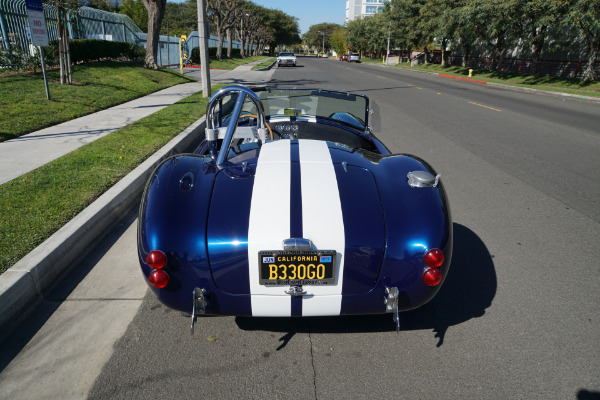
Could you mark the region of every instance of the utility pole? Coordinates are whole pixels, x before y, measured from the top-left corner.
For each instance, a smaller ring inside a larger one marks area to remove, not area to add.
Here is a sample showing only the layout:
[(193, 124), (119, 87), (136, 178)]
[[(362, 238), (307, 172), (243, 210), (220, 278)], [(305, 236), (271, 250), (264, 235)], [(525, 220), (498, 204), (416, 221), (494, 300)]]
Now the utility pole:
[(211, 95), (210, 71), (208, 55), (208, 38), (209, 36), (208, 25), (206, 21), (206, 0), (197, 0), (198, 10), (198, 22), (199, 44), (199, 48), (201, 68), (201, 74), (203, 93), (203, 97), (210, 97)]

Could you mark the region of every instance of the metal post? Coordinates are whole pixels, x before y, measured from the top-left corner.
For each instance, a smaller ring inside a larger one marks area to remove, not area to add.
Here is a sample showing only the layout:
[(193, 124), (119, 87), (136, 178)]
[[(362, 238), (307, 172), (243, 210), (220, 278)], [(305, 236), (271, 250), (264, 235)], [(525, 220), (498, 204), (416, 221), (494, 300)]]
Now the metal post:
[(386, 60), (386, 65), (389, 65), (388, 59), (389, 60), (390, 49), (390, 45), (391, 27), (391, 21), (389, 22), (388, 31), (387, 49)]
[(170, 62), (170, 43), (169, 22), (167, 19), (167, 44), (168, 42), (167, 51), (168, 55), (167, 60), (167, 67), (169, 67), (171, 63)]
[(9, 45), (9, 44), (6, 27), (5, 26), (4, 18), (4, 14), (1, 9), (0, 12), (0, 27), (2, 36), (2, 40), (4, 43), (4, 48), (8, 49)]
[(46, 70), (44, 54), (42, 46), (39, 46), (40, 53), (41, 59), (41, 63), (43, 74), (47, 99), (50, 100), (50, 95), (48, 83), (47, 74)]
[(199, 47), (201, 66), (201, 76), (203, 92), (203, 97), (210, 97), (211, 93), (210, 72), (208, 53), (208, 45), (207, 41), (208, 37), (208, 25), (206, 22), (206, 5), (205, 0), (197, 0), (198, 8), (198, 23), (199, 43)]

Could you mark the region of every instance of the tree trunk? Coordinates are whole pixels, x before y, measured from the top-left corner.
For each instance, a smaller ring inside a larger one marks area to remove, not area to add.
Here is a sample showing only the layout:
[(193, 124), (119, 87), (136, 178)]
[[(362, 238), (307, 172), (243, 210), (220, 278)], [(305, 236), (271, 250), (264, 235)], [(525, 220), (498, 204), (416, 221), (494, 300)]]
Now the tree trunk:
[(447, 55), (446, 47), (447, 45), (447, 39), (443, 38), (445, 39), (442, 39), (442, 45), (441, 66), (443, 67), (447, 65), (446, 59)]
[[(72, 84), (72, 72), (70, 52), (70, 47), (69, 40), (68, 31), (66, 23), (63, 26), (64, 32), (64, 36), (63, 34), (64, 39), (65, 59), (66, 74), (66, 78), (68, 85)], [(66, 12), (65, 14), (65, 23), (66, 21)]]
[(226, 31), (227, 40), (228, 44), (227, 53), (227, 57), (230, 58), (232, 57), (232, 45), (233, 40), (230, 27)]
[(465, 68), (468, 66), (468, 60), (470, 56), (471, 46), (469, 45), (464, 45), (464, 50), (463, 54), (462, 67)]
[(65, 65), (64, 61), (65, 57), (64, 43), (63, 39), (64, 33), (62, 16), (62, 12), (63, 8), (59, 6), (57, 9), (57, 28), (59, 36), (58, 41), (59, 70), (60, 79), (60, 83), (63, 84), (65, 83)]
[(145, 65), (148, 68), (158, 69), (157, 60), (157, 56), (158, 50), (160, 29), (166, 6), (166, 0), (142, 0), (148, 12), (148, 31), (146, 44)]
[(533, 73), (536, 75), (540, 75), (542, 63), (541, 65), (541, 56), (545, 42), (545, 32), (548, 26), (543, 26), (538, 30), (534, 28), (534, 38), (532, 42), (532, 47), (534, 52), (533, 61)]
[(238, 39), (240, 43), (240, 55), (243, 59), (245, 56), (245, 51), (244, 53), (245, 48), (244, 43), (244, 37), (243, 32), (240, 28), (240, 30), (236, 32), (238, 32)]
[(590, 43), (589, 48), (588, 62), (585, 71), (584, 70), (583, 82), (589, 82), (594, 81), (596, 77), (595, 75), (596, 59), (598, 58), (600, 51), (600, 35), (594, 40), (589, 40)]
[(504, 33), (501, 34), (503, 35), (498, 36), (496, 43), (494, 47), (494, 54), (492, 59), (492, 63), (490, 69), (495, 72), (498, 68), (499, 60), (504, 49), (504, 45), (505, 41)]
[(218, 29), (218, 40), (217, 47), (216, 56), (220, 61), (222, 58), (222, 54), (223, 44), (224, 38), (223, 33), (221, 29)]

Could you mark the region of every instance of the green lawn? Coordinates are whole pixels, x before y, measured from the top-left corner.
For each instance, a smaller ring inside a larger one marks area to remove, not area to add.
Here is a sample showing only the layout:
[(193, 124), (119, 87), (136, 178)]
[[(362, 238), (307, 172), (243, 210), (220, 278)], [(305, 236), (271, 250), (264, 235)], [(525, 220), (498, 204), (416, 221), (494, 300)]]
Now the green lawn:
[[(180, 101), (132, 124), (101, 138), (35, 170), (0, 186), (0, 274), (6, 270), (49, 237), (118, 181), (205, 113), (208, 100), (198, 93)], [(165, 70), (150, 70), (136, 64), (105, 62), (78, 66), (74, 70), (74, 86), (56, 84), (57, 72), (50, 72), (50, 89), (52, 100), (46, 100), (42, 74), (12, 76), (0, 76), (0, 101), (3, 111), (0, 117), (0, 140), (4, 140), (119, 104), (175, 84), (192, 81), (176, 72)], [(239, 65), (237, 61), (228, 65), (230, 70)], [(213, 92), (220, 87), (215, 85)], [(255, 60), (248, 58), (244, 62)]]
[(263, 62), (252, 67), (252, 70), (257, 70), (268, 67), (270, 65), (274, 62), (276, 58), (274, 57), (270, 57), (263, 61)]
[(73, 85), (60, 85), (58, 71), (49, 71), (49, 89), (51, 99), (47, 101), (42, 74), (27, 74), (15, 76), (0, 76), (0, 137), (0, 141), (11, 139), (37, 130), (105, 109), (180, 83), (191, 82), (192, 80), (175, 72), (166, 69), (154, 70), (144, 68), (139, 64), (116, 62), (104, 62), (92, 64), (73, 66)]
[[(0, 273), (3, 272), (54, 233), (119, 180), (131, 171), (205, 113), (208, 99), (202, 97), (202, 93), (197, 93), (134, 123), (99, 139), (35, 170), (0, 186)], [(214, 86), (213, 91), (217, 90), (221, 86)]]
[[(476, 69), (472, 71), (472, 79), (515, 86), (580, 95), (596, 97), (600, 97), (600, 81), (584, 83), (579, 79), (551, 77), (552, 76), (538, 76), (504, 72), (497, 72), (485, 70), (478, 70)], [(443, 67), (438, 64), (427, 64), (416, 66), (412, 66), (408, 63), (401, 63), (401, 64), (387, 66), (394, 68), (401, 68), (450, 75), (467, 78), (469, 77), (469, 68), (465, 68), (456, 66), (447, 66)], [(381, 59), (371, 59), (365, 56), (360, 62), (377, 63), (383, 63)]]
[(253, 57), (240, 58), (242, 57), (228, 59), (223, 57), (223, 60), (213, 59), (210, 60), (210, 68), (231, 70), (241, 65), (247, 64), (251, 62), (261, 60), (267, 58), (264, 56), (251, 56)]

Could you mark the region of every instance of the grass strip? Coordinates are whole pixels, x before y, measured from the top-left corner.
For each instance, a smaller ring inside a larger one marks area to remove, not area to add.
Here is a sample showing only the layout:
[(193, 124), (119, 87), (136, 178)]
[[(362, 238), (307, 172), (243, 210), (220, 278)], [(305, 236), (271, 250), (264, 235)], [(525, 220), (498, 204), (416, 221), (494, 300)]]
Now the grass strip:
[(213, 59), (210, 60), (210, 68), (232, 70), (239, 66), (247, 64), (255, 61), (264, 59), (266, 56), (250, 56), (252, 57), (238, 58), (230, 58), (232, 59), (224, 58), (223, 60)]
[[(5, 271), (58, 230), (112, 186), (205, 113), (208, 99), (197, 93), (136, 122), (99, 139), (39, 168), (0, 186), (0, 274)], [(222, 85), (213, 86), (213, 91), (218, 90)]]
[(257, 70), (268, 67), (269, 66), (274, 62), (275, 58), (274, 57), (270, 57), (263, 61), (263, 62), (252, 67), (252, 70)]
[(140, 64), (109, 61), (98, 63), (73, 66), (73, 85), (60, 85), (58, 71), (48, 71), (49, 81), (50, 101), (46, 97), (42, 74), (29, 74), (13, 76), (1, 76), (0, 81), (0, 141), (7, 140), (114, 106), (180, 83), (192, 82), (193, 80), (178, 73), (167, 69), (154, 70), (145, 68)]
[[(583, 96), (600, 97), (600, 81), (584, 82), (580, 79), (570, 78), (563, 78), (551, 76), (539, 76), (500, 71), (492, 71), (481, 69), (473, 69), (471, 79), (480, 80), (492, 83), (497, 83), (512, 86), (522, 87), (540, 90), (552, 91)], [(469, 78), (469, 68), (457, 66), (442, 66), (439, 64), (424, 64), (417, 66), (410, 66), (410, 63), (401, 63), (390, 67), (395, 67), (413, 70), (445, 74), (465, 78)], [(372, 59), (365, 57), (360, 62), (382, 62), (382, 60)]]

